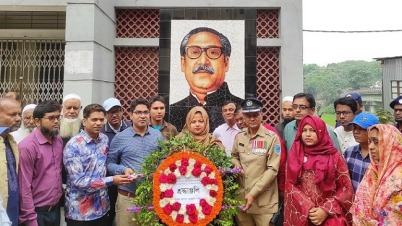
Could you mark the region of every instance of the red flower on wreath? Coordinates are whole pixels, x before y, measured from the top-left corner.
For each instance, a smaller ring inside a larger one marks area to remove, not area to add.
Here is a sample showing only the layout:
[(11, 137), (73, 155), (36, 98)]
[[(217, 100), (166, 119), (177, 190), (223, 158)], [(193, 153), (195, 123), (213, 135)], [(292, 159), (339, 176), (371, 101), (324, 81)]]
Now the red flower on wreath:
[(208, 205), (208, 204), (205, 199), (200, 199), (200, 206), (203, 207), (204, 205)]
[(160, 195), (160, 199), (166, 198), (165, 197), (165, 193), (163, 192), (162, 191)]
[(203, 214), (208, 215), (211, 213), (212, 208), (209, 204), (205, 204), (207, 205), (202, 206), (202, 210)]
[(212, 173), (213, 170), (209, 167), (207, 165), (204, 169), (204, 171), (208, 176), (211, 172)]
[(201, 183), (205, 186), (209, 184), (210, 184), (209, 179), (208, 177), (204, 177), (203, 179), (202, 177)]
[(166, 214), (170, 215), (173, 211), (172, 205), (168, 203), (164, 208), (163, 206), (163, 210)]
[(196, 208), (197, 207), (193, 204), (189, 204), (187, 205), (186, 206), (186, 211), (188, 215), (192, 215), (195, 214)]
[(173, 172), (177, 169), (177, 165), (174, 163), (173, 163), (169, 165), (169, 168), (171, 172)]
[(184, 215), (180, 214), (178, 214), (176, 218), (176, 221), (180, 223), (183, 223), (184, 219)]
[(187, 167), (185, 166), (180, 166), (179, 169), (179, 171), (181, 175), (185, 175), (187, 171)]
[(201, 174), (202, 173), (201, 168), (195, 168), (192, 170), (192, 174), (196, 177), (199, 177)]
[(194, 168), (201, 168), (202, 166), (202, 164), (201, 163), (197, 161), (196, 163), (195, 161)]
[(217, 192), (214, 190), (210, 190), (209, 195), (212, 197), (216, 197), (217, 196)]
[(198, 217), (197, 215), (193, 214), (194, 215), (189, 215), (189, 218), (190, 222), (195, 223), (197, 223)]
[(164, 192), (164, 196), (168, 198), (172, 198), (173, 197), (173, 193), (174, 193), (172, 189), (169, 189)]
[(162, 174), (159, 178), (159, 182), (162, 183), (167, 183), (167, 176), (164, 174)]
[(181, 161), (181, 166), (183, 166), (187, 167), (189, 164), (189, 159), (187, 158), (183, 158)]
[(171, 184), (175, 184), (177, 180), (177, 177), (173, 174), (168, 174), (167, 179), (167, 183)]
[(173, 205), (173, 210), (178, 211), (179, 211), (181, 207), (181, 203), (177, 202), (176, 201)]

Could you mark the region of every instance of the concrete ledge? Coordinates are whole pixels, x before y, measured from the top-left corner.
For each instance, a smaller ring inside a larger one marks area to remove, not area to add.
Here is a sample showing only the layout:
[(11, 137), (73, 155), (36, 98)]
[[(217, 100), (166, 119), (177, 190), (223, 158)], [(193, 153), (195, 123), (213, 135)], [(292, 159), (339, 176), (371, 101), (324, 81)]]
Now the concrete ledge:
[(257, 38), (257, 47), (279, 47), (283, 46), (283, 40), (280, 38)]
[(202, 7), (209, 8), (261, 8), (280, 8), (284, 4), (284, 0), (250, 0), (246, 1), (242, 0), (193, 0), (189, 1), (181, 0), (137, 0), (136, 1), (130, 0), (116, 0), (115, 8), (120, 8), (204, 8)]
[(26, 38), (27, 39), (31, 38), (50, 39), (58, 39), (65, 40), (65, 30), (60, 30), (30, 29), (0, 29), (0, 38), (3, 39), (15, 39), (17, 38), (22, 39)]
[(114, 42), (114, 46), (119, 47), (159, 47), (159, 38), (115, 38)]

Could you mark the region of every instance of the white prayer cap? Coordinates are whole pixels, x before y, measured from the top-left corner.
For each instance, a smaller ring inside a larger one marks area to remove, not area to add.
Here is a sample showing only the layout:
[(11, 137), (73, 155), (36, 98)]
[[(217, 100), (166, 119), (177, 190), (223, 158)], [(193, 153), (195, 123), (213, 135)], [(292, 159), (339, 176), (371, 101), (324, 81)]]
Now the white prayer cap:
[(22, 114), (26, 111), (30, 109), (33, 109), (38, 105), (34, 104), (30, 104), (26, 105), (23, 109)]
[(74, 99), (79, 99), (77, 100), (81, 101), (80, 95), (79, 97), (77, 94), (72, 93), (67, 95), (63, 98), (63, 105), (67, 100)]
[(285, 102), (293, 102), (293, 97), (291, 96), (285, 96), (283, 99), (282, 103)]

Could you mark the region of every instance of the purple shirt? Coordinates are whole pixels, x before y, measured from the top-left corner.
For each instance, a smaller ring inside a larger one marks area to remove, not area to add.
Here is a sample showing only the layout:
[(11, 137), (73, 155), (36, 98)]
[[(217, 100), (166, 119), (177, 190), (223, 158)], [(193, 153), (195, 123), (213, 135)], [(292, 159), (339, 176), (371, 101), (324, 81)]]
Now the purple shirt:
[(53, 206), (53, 205), (57, 204), (62, 194), (62, 180), (61, 176), (63, 151), (63, 144), (60, 136), (54, 137), (51, 143), (45, 138), (39, 129), (36, 129), (22, 141), (18, 145), (20, 157), (19, 172), (18, 176), (20, 188), (20, 215), (19, 217), (20, 223), (24, 223), (28, 226), (37, 226), (37, 215), (35, 211), (35, 207)]

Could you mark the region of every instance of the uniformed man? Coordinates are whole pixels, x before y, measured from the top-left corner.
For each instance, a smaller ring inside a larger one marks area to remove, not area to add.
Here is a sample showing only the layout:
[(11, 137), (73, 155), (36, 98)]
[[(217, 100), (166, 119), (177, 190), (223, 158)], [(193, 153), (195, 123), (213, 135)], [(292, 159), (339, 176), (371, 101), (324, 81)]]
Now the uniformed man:
[(241, 104), (245, 121), (247, 128), (238, 134), (235, 141), (232, 152), (232, 161), (235, 167), (241, 168), (243, 173), (238, 178), (240, 188), (239, 189), (240, 194), (239, 199), (245, 203), (243, 210), (236, 216), (239, 226), (263, 226), (274, 225), (270, 223), (273, 214), (277, 212), (278, 208), (278, 192), (277, 175), (280, 163), (281, 147), (279, 138), (275, 133), (265, 128), (262, 124), (262, 102), (254, 98), (249, 98), (244, 100)]

